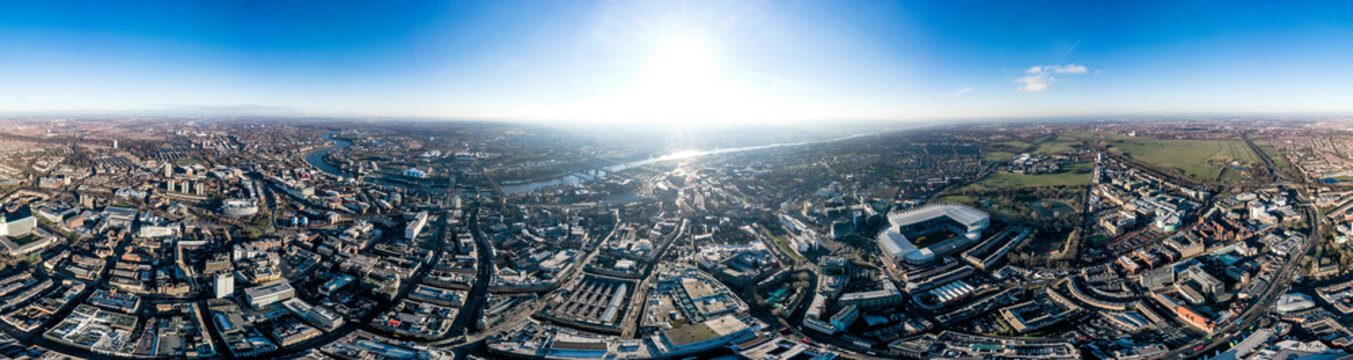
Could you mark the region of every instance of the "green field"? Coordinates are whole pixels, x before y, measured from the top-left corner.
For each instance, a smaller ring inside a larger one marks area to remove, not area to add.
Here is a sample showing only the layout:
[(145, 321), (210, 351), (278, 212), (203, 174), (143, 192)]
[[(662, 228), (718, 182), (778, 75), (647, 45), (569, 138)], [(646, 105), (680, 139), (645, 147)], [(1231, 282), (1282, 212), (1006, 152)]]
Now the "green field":
[(1231, 168), (1223, 168), (1217, 178), (1217, 181), (1224, 183), (1229, 183), (1231, 184), (1243, 182), (1245, 180), (1243, 171)]
[(1010, 188), (1053, 186), (1072, 186), (1089, 184), (1091, 164), (1073, 164), (1065, 167), (1059, 172), (1051, 174), (1029, 175), (1000, 172), (994, 172), (975, 183), (966, 186), (961, 190), (984, 190)]
[(1231, 169), (1223, 173), (1223, 169), (1228, 169), (1232, 161), (1238, 161), (1241, 166), (1255, 166), (1261, 164), (1260, 159), (1239, 139), (1203, 140), (1181, 139), (1160, 139), (1137, 137), (1129, 137), (1112, 134), (1091, 133), (1081, 133), (1074, 136), (1081, 136), (1097, 138), (1099, 143), (1112, 151), (1140, 161), (1168, 169), (1174, 169), (1185, 175), (1204, 180), (1218, 180), (1228, 182), (1237, 182), (1243, 180), (1243, 174), (1238, 170)]
[(1015, 140), (1005, 141), (994, 143), (995, 145), (999, 145), (1017, 149), (1026, 149), (1031, 148), (1035, 146), (1035, 144), (1027, 142)]
[(1015, 155), (1013, 153), (1000, 151), (982, 151), (982, 160), (987, 161), (1003, 161), (1011, 158)]
[(974, 200), (972, 197), (964, 195), (948, 195), (942, 197), (936, 200), (943, 202), (959, 203), (968, 204), (975, 204)]
[(761, 229), (763, 234), (771, 238), (773, 242), (780, 251), (787, 255), (800, 261), (806, 261), (807, 259), (801, 254), (791, 247), (789, 241), (782, 236), (775, 234), (763, 226)]
[(1252, 140), (1255, 144), (1272, 162), (1275, 167), (1280, 168), (1288, 168), (1290, 165), (1286, 160), (1268, 140)]
[(1069, 151), (1074, 149), (1074, 146), (1080, 143), (1071, 139), (1059, 139), (1044, 141), (1039, 143), (1034, 153), (1039, 154), (1055, 154)]
[[(998, 146), (1000, 150), (988, 152), (995, 153), (1025, 152), (1037, 154), (1055, 154), (1073, 150), (1075, 145), (1080, 143), (1072, 137), (1064, 138), (1053, 138), (1053, 135), (1048, 137), (1030, 142), (1015, 140), (992, 143), (992, 145)], [(993, 161), (1005, 159), (996, 159), (988, 158), (984, 154), (984, 160)], [(1008, 157), (1013, 157), (1013, 153)]]

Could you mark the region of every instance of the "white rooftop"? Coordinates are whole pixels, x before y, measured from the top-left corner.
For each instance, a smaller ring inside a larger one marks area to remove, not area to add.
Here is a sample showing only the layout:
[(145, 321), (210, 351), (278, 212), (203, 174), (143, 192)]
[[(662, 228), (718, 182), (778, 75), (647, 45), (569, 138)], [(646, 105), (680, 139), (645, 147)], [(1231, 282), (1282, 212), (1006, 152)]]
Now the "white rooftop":
[(951, 204), (935, 204), (902, 211), (893, 212), (889, 214), (889, 221), (894, 226), (904, 226), (945, 217), (949, 218), (956, 222), (970, 226), (974, 226), (989, 218), (988, 214), (980, 210), (965, 205)]
[(1301, 311), (1314, 307), (1315, 304), (1310, 296), (1300, 293), (1288, 293), (1279, 298), (1277, 305), (1277, 310), (1282, 313), (1287, 313)]

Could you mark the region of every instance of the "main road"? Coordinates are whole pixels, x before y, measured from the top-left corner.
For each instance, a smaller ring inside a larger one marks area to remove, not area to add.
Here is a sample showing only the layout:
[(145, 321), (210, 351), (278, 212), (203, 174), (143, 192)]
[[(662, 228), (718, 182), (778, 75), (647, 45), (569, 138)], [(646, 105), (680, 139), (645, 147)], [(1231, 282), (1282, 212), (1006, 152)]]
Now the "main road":
[(488, 292), (489, 283), (492, 278), (493, 266), (491, 255), (491, 245), (480, 229), (478, 223), (479, 207), (471, 207), (467, 216), (468, 226), (473, 240), (476, 245), (476, 255), (478, 259), (476, 278), (457, 317), (452, 326), (450, 339), (454, 339), (469, 332), (468, 328), (477, 322), (482, 312)]

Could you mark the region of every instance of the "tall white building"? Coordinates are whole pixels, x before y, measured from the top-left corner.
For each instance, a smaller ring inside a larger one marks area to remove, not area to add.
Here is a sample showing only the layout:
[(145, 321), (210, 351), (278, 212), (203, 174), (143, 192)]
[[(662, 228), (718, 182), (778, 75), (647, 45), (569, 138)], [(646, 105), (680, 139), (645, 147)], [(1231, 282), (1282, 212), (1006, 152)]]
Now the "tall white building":
[(428, 216), (428, 211), (423, 211), (416, 214), (406, 227), (405, 232), (406, 238), (411, 240), (416, 238), (426, 225)]
[(37, 224), (36, 220), (28, 206), (11, 205), (0, 210), (0, 236), (19, 237), (27, 235), (33, 232)]
[(222, 272), (217, 274), (214, 282), (215, 298), (224, 298), (232, 295), (234, 291), (234, 276), (229, 272)]

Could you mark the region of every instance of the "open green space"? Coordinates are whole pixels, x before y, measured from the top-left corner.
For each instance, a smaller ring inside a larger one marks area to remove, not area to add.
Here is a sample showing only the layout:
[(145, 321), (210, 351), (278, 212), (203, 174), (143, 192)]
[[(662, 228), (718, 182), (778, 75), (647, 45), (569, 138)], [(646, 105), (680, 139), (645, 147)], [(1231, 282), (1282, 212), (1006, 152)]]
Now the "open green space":
[(1028, 204), (1029, 208), (1035, 212), (1040, 216), (1044, 218), (1055, 218), (1067, 214), (1075, 213), (1077, 210), (1065, 202), (1050, 200), (1040, 200), (1038, 201), (1033, 201)]
[(799, 253), (790, 245), (789, 241), (782, 236), (775, 233), (763, 226), (761, 229), (764, 235), (770, 237), (778, 249), (787, 255), (800, 261), (807, 261), (806, 257)]
[(1065, 166), (1060, 172), (1049, 174), (1018, 174), (1003, 172), (994, 172), (975, 183), (965, 186), (964, 190), (984, 190), (1010, 188), (1053, 186), (1072, 186), (1088, 184), (1091, 176), (1091, 165), (1083, 163)]
[(1005, 141), (993, 143), (996, 145), (1000, 145), (1012, 148), (1023, 149), (1032, 148), (1035, 144), (1029, 142), (1014, 140)]
[(1089, 240), (1089, 245), (1092, 247), (1099, 247), (1104, 246), (1108, 238), (1105, 234), (1099, 233), (1094, 234)]
[(1080, 142), (1074, 137), (1065, 137), (1049, 136), (1041, 139), (1029, 141), (1011, 140), (991, 143), (993, 150), (984, 151), (983, 160), (994, 161), (1004, 160), (1014, 156), (1016, 153), (1053, 154), (1066, 152), (1074, 149)]
[(982, 160), (987, 161), (1003, 161), (1012, 158), (1015, 154), (1009, 152), (999, 151), (983, 151), (982, 156)]
[(1065, 152), (1073, 150), (1075, 146), (1079, 144), (1079, 142), (1074, 140), (1058, 138), (1058, 139), (1049, 140), (1041, 142), (1037, 145), (1037, 149), (1033, 152), (1039, 154), (1053, 154)]
[(1282, 169), (1290, 167), (1290, 165), (1287, 161), (1272, 144), (1269, 140), (1252, 140), (1256, 146), (1262, 152), (1268, 157), (1275, 167)]
[(1218, 181), (1225, 183), (1237, 183), (1241, 182), (1245, 180), (1243, 171), (1227, 167), (1229, 168), (1223, 168), (1220, 174), (1217, 178)]
[(1232, 167), (1232, 163), (1236, 162), (1243, 167), (1257, 166), (1261, 161), (1242, 140), (1233, 138), (1210, 140), (1178, 139), (1161, 139), (1138, 137), (1130, 137), (1113, 134), (1097, 133), (1073, 133), (1071, 135), (1094, 139), (1111, 151), (1147, 163), (1168, 169), (1173, 169), (1185, 175), (1204, 180), (1219, 180), (1229, 182), (1238, 182), (1244, 178), (1240, 170), (1233, 169), (1235, 174), (1223, 174), (1224, 170)]
[(948, 195), (941, 197), (937, 200), (941, 202), (957, 203), (970, 204), (974, 204), (974, 200), (972, 197), (964, 195)]

